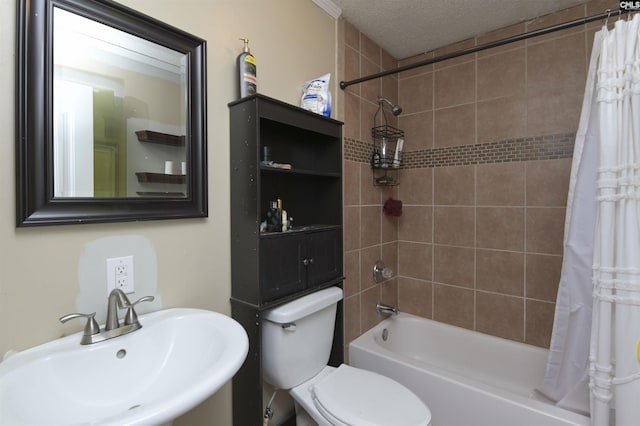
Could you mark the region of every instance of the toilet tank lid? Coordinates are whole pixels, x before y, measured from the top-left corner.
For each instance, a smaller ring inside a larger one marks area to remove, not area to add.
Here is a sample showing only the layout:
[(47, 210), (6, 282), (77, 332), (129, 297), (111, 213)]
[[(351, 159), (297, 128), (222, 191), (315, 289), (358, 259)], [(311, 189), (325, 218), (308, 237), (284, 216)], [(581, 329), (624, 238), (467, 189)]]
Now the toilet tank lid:
[(326, 289), (315, 292), (277, 307), (264, 311), (263, 318), (269, 321), (280, 324), (285, 324), (293, 322), (319, 311), (337, 302), (342, 299), (343, 295), (342, 289), (338, 287), (331, 287)]

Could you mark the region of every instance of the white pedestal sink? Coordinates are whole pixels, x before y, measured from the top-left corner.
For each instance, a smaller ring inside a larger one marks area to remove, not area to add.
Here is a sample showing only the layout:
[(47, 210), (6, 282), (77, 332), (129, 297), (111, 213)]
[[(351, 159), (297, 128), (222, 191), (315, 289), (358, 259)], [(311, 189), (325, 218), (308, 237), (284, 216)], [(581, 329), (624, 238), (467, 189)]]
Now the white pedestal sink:
[(24, 351), (11, 356), (0, 364), (0, 425), (114, 425), (154, 425), (169, 422), (197, 405), (213, 394), (235, 374), (245, 360), (248, 350), (248, 338), (243, 328), (230, 317), (211, 311), (195, 309), (168, 309), (140, 316), (141, 329), (126, 335), (90, 345), (80, 345), (81, 332)]

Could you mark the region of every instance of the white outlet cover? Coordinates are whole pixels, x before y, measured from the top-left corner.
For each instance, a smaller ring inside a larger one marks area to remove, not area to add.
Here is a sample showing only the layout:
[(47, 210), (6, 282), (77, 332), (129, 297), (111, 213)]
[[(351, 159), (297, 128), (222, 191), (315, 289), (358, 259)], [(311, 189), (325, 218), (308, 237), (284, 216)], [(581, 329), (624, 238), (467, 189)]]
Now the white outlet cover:
[(123, 257), (106, 259), (107, 277), (107, 296), (114, 288), (118, 288), (128, 294), (135, 292), (134, 283), (134, 269), (133, 256), (127, 256)]

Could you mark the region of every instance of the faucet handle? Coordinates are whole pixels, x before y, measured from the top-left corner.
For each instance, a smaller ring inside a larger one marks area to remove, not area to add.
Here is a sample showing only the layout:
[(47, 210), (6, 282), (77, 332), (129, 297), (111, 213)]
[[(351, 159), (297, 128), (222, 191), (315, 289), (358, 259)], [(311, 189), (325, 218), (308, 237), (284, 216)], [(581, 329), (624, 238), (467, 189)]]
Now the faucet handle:
[(127, 325), (138, 323), (137, 313), (135, 312), (134, 307), (137, 304), (143, 302), (150, 302), (154, 300), (154, 296), (144, 296), (136, 301), (127, 305), (127, 312), (125, 316), (125, 320), (124, 324)]
[(60, 322), (65, 323), (70, 320), (76, 318), (87, 318), (86, 324), (84, 328), (84, 335), (87, 336), (98, 334), (100, 332), (100, 328), (98, 324), (95, 319), (96, 312), (89, 314), (76, 313), (72, 313), (62, 316), (59, 320)]

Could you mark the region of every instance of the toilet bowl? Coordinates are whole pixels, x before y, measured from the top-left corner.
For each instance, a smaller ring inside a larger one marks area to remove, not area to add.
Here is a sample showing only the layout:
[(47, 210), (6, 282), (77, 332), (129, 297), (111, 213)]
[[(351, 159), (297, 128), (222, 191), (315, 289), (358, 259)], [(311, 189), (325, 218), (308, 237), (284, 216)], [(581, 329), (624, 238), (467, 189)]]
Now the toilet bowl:
[[(310, 380), (290, 390), (290, 394), (298, 405), (297, 410), (302, 407), (305, 413), (314, 421), (308, 425), (333, 426), (430, 426), (431, 414), (427, 406), (415, 395), (405, 387), (393, 380), (379, 374), (342, 364), (337, 368), (328, 366)], [(304, 424), (297, 420), (297, 426)]]
[(296, 425), (344, 426), (348, 425), (367, 426), (430, 426), (431, 414), (427, 406), (407, 388), (392, 379), (376, 373), (342, 364), (338, 367), (327, 366), (332, 342), (337, 302), (342, 299), (342, 289), (332, 286), (264, 312), (262, 327), (262, 358), (264, 380), (278, 389), (288, 390), (296, 404)]

